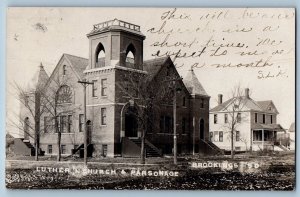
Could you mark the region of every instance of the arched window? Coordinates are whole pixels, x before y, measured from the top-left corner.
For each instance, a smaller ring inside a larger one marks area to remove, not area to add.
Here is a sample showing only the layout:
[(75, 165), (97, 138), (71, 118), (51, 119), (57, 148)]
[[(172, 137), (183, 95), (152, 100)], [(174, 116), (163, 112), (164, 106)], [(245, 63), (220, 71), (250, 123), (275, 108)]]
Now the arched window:
[(62, 85), (64, 86), (61, 86), (57, 92), (57, 103), (71, 103), (72, 101), (72, 91), (70, 87), (66, 85)]
[(126, 58), (125, 63), (126, 61), (126, 67), (129, 67), (134, 68), (135, 62), (135, 53), (136, 51), (133, 45), (134, 44), (130, 44), (127, 48), (126, 53)]
[(95, 65), (96, 69), (98, 67), (104, 67), (105, 65), (105, 50), (103, 45), (101, 44), (103, 43), (99, 43), (96, 49), (95, 56)]

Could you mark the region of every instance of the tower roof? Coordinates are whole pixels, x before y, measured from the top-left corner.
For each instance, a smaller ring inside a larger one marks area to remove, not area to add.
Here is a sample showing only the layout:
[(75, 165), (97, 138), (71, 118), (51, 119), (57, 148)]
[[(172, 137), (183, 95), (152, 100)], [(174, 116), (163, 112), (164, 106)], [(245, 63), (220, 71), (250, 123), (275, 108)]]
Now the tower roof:
[(191, 95), (201, 95), (208, 96), (208, 95), (203, 87), (199, 81), (193, 70), (194, 69), (190, 69), (187, 74), (183, 80), (184, 83), (186, 87)]
[(49, 77), (44, 68), (41, 62), (39, 68), (39, 69), (35, 74), (34, 76), (28, 84), (27, 86), (27, 90), (31, 92), (31, 91), (35, 91), (40, 90), (44, 87), (49, 78)]
[(144, 34), (142, 34), (140, 30), (140, 26), (127, 22), (121, 20), (114, 18), (116, 19), (111, 20), (96, 24), (93, 26), (93, 30), (87, 35), (88, 37), (92, 35), (109, 31), (115, 30), (120, 31), (124, 31), (132, 33), (140, 36), (144, 38), (145, 38)]

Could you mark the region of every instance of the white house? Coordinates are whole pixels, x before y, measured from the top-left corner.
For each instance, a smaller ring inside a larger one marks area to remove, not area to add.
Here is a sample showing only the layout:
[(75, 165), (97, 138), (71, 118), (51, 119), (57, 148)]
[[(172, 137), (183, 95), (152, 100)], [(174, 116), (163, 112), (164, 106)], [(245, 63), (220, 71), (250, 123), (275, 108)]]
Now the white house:
[(218, 94), (218, 105), (210, 110), (210, 134), (209, 139), (220, 148), (225, 150), (231, 150), (231, 133), (233, 133), (233, 144), (235, 148), (235, 151), (244, 151), (251, 150), (255, 151), (259, 150), (268, 149), (274, 150), (277, 132), (283, 130), (280, 124), (277, 124), (277, 115), (279, 114), (274, 104), (271, 100), (265, 101), (254, 101), (249, 95), (249, 89), (245, 88), (245, 95), (234, 97), (222, 103), (222, 95)]

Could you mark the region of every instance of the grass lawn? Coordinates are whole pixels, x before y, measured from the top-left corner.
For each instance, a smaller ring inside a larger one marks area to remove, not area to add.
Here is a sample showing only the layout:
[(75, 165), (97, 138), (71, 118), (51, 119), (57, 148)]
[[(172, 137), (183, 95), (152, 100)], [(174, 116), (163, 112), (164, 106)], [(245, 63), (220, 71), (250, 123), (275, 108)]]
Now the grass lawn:
[[(246, 154), (236, 155), (234, 160), (231, 160), (230, 156), (205, 156), (199, 155), (191, 156), (178, 156), (178, 166), (173, 165), (173, 157), (155, 158), (146, 158), (146, 165), (139, 165), (139, 158), (89, 158), (88, 169), (104, 170), (117, 170), (116, 174), (108, 174), (78, 173), (43, 171), (37, 170), (37, 167), (66, 168), (80, 168), (84, 168), (82, 158), (63, 158), (61, 162), (57, 162), (55, 157), (40, 157), (40, 161), (33, 161), (35, 157), (13, 157), (7, 158), (6, 165), (6, 185), (8, 188), (31, 189), (47, 189), (51, 188), (68, 189), (181, 189), (222, 190), (293, 190), (295, 186), (295, 165), (294, 153), (277, 153), (268, 155), (260, 155)], [(250, 162), (259, 164), (259, 168), (249, 171), (238, 168), (234, 169), (223, 169), (219, 167), (215, 168), (193, 168), (191, 163), (204, 163), (202, 162), (218, 163), (227, 162), (231, 163)], [(171, 171), (178, 172), (178, 176), (151, 176), (153, 175), (140, 176), (131, 173), (139, 170), (144, 173), (159, 171)]]

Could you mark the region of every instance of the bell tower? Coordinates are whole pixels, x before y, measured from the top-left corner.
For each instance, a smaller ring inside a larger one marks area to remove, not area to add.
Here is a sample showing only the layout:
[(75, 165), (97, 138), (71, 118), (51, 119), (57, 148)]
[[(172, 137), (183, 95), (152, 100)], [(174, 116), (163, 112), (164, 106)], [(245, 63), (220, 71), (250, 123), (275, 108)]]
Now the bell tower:
[(143, 41), (145, 37), (140, 31), (140, 26), (136, 25), (116, 19), (112, 20), (93, 25), (93, 29), (87, 36), (89, 39), (89, 65), (88, 69), (94, 69), (104, 67), (113, 67), (117, 66), (125, 67), (142, 70), (143, 58)]
[[(140, 26), (136, 25), (116, 19), (101, 23), (95, 24), (91, 32), (87, 34), (89, 41), (89, 56), (88, 65), (84, 73), (87, 80), (94, 83), (87, 88), (87, 118), (91, 127), (91, 142), (97, 155), (107, 154), (107, 156), (112, 156), (116, 154), (121, 154), (121, 143), (120, 139), (122, 138), (121, 127), (123, 118), (121, 116), (123, 107), (131, 100), (125, 97), (127, 89), (127, 83), (131, 73), (146, 73), (143, 70), (143, 42), (145, 37), (140, 31)], [(120, 89), (120, 86), (125, 87)]]

